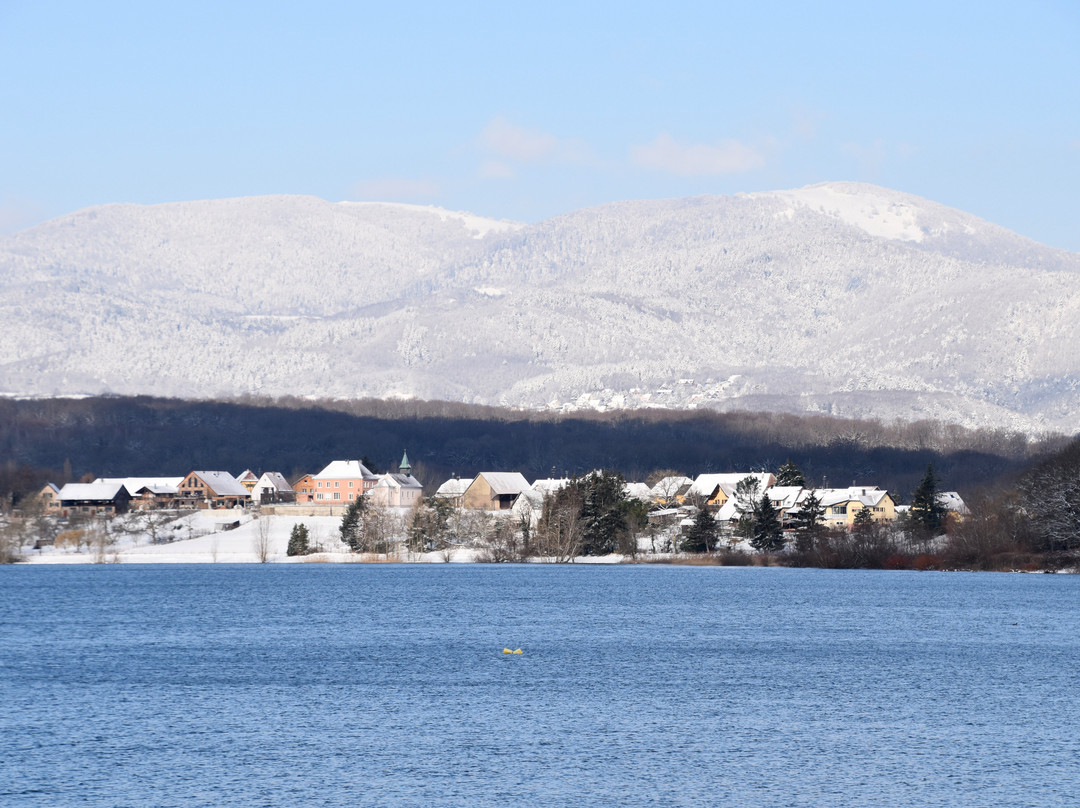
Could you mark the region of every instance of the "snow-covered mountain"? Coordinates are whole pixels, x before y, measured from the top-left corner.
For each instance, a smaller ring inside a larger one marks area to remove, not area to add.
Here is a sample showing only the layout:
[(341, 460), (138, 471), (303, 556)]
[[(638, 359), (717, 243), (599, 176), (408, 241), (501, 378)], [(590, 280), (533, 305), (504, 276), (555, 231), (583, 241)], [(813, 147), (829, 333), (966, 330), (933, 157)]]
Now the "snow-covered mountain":
[(309, 197), (265, 197), (146, 206), (114, 205), (91, 208), (0, 239), (0, 315), (7, 327), (0, 348), (0, 391), (25, 395), (113, 392), (195, 396), (243, 394), (444, 398), (525, 406), (698, 406), (820, 412), (884, 418), (939, 418), (967, 424), (1075, 430), (1080, 410), (1080, 254), (1050, 249), (967, 214), (903, 193), (855, 183), (829, 183), (791, 191), (607, 204), (526, 226), (428, 207), (373, 203), (332, 203)]

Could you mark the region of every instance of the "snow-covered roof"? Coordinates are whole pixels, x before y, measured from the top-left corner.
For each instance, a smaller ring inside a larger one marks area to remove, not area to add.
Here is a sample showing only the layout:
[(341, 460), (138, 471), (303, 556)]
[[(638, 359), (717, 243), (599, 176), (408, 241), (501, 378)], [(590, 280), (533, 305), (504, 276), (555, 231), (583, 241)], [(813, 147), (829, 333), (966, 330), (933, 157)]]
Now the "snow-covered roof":
[(624, 484), (623, 493), (629, 499), (636, 499), (644, 501), (648, 501), (651, 497), (651, 491), (648, 485), (642, 482), (633, 482)]
[(230, 473), (226, 471), (193, 471), (192, 473), (202, 480), (213, 493), (219, 496), (231, 496), (250, 497), (250, 492)]
[(936, 499), (938, 503), (948, 511), (959, 514), (965, 515), (969, 513), (968, 508), (958, 493), (954, 491), (939, 492)]
[(763, 491), (775, 481), (774, 475), (768, 472), (733, 472), (729, 473), (720, 473), (700, 474), (694, 482), (688, 494), (705, 497), (709, 497), (718, 486), (731, 486), (732, 488), (747, 477), (751, 477), (758, 480), (759, 490)]
[(185, 477), (136, 477), (114, 478), (100, 478), (94, 481), (94, 484), (103, 483), (124, 485), (130, 495), (135, 496), (144, 488), (154, 494), (176, 494), (180, 485)]
[(440, 485), (436, 492), (435, 496), (444, 498), (460, 496), (464, 493), (473, 482), (473, 478), (453, 478)]
[(338, 460), (333, 461), (317, 474), (312, 477), (316, 479), (373, 479), (378, 477), (358, 460)]
[(235, 478), (241, 483), (246, 482), (256, 481), (260, 478), (251, 470), (247, 469)]
[(734, 497), (730, 497), (717, 511), (715, 518), (717, 522), (730, 522), (734, 520), (738, 520), (741, 516), (741, 512)]
[(125, 486), (120, 482), (105, 482), (100, 480), (90, 483), (70, 483), (63, 486), (60, 490), (58, 496), (61, 501), (111, 501), (115, 499), (118, 493)]
[(650, 491), (650, 496), (654, 498), (661, 497), (670, 497), (682, 492), (688, 487), (693, 485), (693, 481), (690, 477), (676, 476), (669, 476), (662, 479), (656, 483)]
[(765, 490), (772, 502), (779, 503), (779, 507), (783, 509), (789, 509), (794, 507), (801, 499), (805, 498), (804, 491), (807, 490), (800, 486), (773, 486)]
[(813, 491), (824, 507), (830, 507), (844, 503), (858, 501), (865, 507), (876, 507), (888, 493), (885, 489), (867, 486), (854, 486), (844, 489), (817, 489)]
[(520, 513), (526, 506), (535, 511), (542, 510), (546, 494), (533, 488), (522, 490), (514, 504), (513, 510)]
[(530, 487), (527, 481), (520, 472), (481, 472), (478, 477), (483, 477), (494, 494), (502, 496), (518, 494)]
[(259, 479), (254, 488), (261, 490), (275, 490), (283, 493), (292, 492), (293, 490), (291, 486), (283, 475), (278, 472), (265, 472)]
[(657, 518), (674, 515), (680, 513), (680, 509), (676, 508), (665, 508), (651, 511), (647, 514), (648, 518)]
[(546, 479), (538, 479), (533, 482), (531, 488), (535, 491), (545, 494), (549, 494), (554, 493), (570, 484), (570, 478), (548, 478)]
[(376, 487), (404, 488), (421, 489), (423, 487), (413, 476), (397, 473), (388, 473), (381, 476), (375, 486)]

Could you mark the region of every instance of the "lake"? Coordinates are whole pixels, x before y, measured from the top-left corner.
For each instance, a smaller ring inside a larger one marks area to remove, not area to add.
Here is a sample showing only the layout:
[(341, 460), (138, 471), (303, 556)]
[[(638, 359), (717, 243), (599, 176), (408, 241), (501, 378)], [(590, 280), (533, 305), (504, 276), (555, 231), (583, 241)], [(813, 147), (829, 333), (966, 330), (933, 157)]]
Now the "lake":
[(864, 806), (1074, 806), (1080, 800), (1080, 576), (639, 566), (290, 564), (0, 567), (0, 806)]

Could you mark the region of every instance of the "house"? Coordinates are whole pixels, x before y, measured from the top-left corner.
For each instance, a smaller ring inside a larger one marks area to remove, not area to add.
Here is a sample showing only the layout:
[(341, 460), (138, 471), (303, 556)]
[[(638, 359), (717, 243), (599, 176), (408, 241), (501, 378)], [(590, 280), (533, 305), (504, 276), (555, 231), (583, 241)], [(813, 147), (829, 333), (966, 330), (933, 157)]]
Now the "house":
[(295, 492), (296, 502), (301, 503), (313, 502), (315, 494), (315, 484), (314, 475), (310, 474), (306, 474), (293, 482), (291, 486)]
[(176, 500), (177, 506), (183, 508), (216, 509), (244, 507), (252, 502), (250, 492), (227, 471), (192, 471), (181, 482)]
[(313, 475), (314, 489), (314, 501), (327, 504), (337, 504), (350, 502), (371, 490), (379, 482), (379, 476), (372, 472), (358, 460), (338, 460), (332, 462), (317, 474)]
[(647, 484), (639, 482), (625, 483), (623, 490), (624, 496), (628, 499), (635, 499), (644, 502), (651, 502), (651, 490)]
[(797, 512), (799, 505), (811, 491), (800, 486), (772, 486), (765, 491), (769, 498), (770, 502), (775, 510), (782, 525), (787, 526), (789, 519), (788, 514), (793, 511)]
[(421, 499), (423, 490), (422, 484), (409, 474), (389, 473), (381, 476), (376, 484), (371, 490), (369, 495), (373, 503), (394, 508), (410, 508)]
[(763, 492), (775, 484), (775, 477), (772, 473), (764, 472), (734, 472), (730, 473), (701, 474), (694, 481), (686, 496), (696, 501), (700, 501), (709, 506), (720, 507), (729, 499), (736, 486), (748, 477), (757, 480), (759, 492)]
[(938, 493), (936, 499), (938, 504), (945, 509), (947, 516), (957, 522), (963, 521), (970, 513), (968, 508), (960, 496), (958, 492), (952, 491)]
[(250, 493), (261, 478), (252, 471), (253, 470), (247, 469), (235, 478), (245, 489), (247, 489)]
[(570, 484), (571, 480), (568, 478), (550, 478), (546, 479), (538, 479), (533, 482), (531, 486), (532, 490), (537, 492), (543, 496), (551, 495), (564, 488)]
[(694, 481), (688, 477), (678, 476), (668, 476), (657, 482), (650, 491), (650, 495), (653, 501), (660, 505), (671, 505), (682, 504)]
[(176, 501), (180, 484), (184, 481), (184, 477), (127, 477), (123, 478), (100, 478), (94, 482), (117, 483), (124, 485), (131, 499), (129, 506), (131, 510), (146, 510), (176, 507)]
[(520, 493), (511, 507), (511, 512), (519, 525), (523, 519), (527, 519), (530, 526), (535, 526), (542, 515), (545, 500), (548, 495), (542, 491), (534, 488), (529, 488)]
[(813, 491), (825, 509), (823, 523), (830, 527), (842, 527), (850, 530), (854, 524), (855, 516), (864, 508), (868, 508), (875, 522), (890, 522), (896, 519), (895, 504), (888, 492), (876, 487), (853, 486), (846, 489), (820, 489)]
[(472, 483), (474, 478), (456, 478), (456, 477), (441, 484), (435, 493), (433, 497), (449, 500), (454, 507), (461, 507), (464, 493)]
[(486, 510), (509, 510), (520, 493), (530, 487), (526, 479), (519, 472), (481, 472), (471, 483), (462, 496), (462, 506), (468, 508)]
[(97, 515), (113, 515), (126, 512), (131, 497), (123, 483), (113, 483), (96, 481), (91, 483), (68, 483), (58, 493), (60, 516), (65, 517), (80, 515), (92, 516)]
[(265, 472), (251, 489), (251, 495), (254, 502), (259, 503), (279, 503), (296, 501), (296, 493), (282, 474), (278, 472)]
[(37, 498), (42, 510), (46, 514), (54, 514), (60, 511), (59, 487), (52, 483), (48, 483), (37, 493)]

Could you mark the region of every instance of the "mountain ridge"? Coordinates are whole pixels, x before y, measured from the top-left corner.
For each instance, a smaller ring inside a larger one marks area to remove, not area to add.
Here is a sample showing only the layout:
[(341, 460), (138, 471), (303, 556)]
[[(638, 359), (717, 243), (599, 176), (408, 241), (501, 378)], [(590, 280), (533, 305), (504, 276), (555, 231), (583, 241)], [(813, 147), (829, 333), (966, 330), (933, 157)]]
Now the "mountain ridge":
[(856, 183), (824, 183), (790, 191), (616, 202), (575, 211), (530, 225), (430, 207), (380, 203), (334, 203), (311, 197), (280, 196), (89, 208), (0, 239), (0, 308), (12, 337), (0, 351), (0, 390), (21, 394), (99, 393), (222, 396), (250, 393), (436, 398), (527, 407), (760, 407), (888, 419), (941, 418), (971, 426), (1005, 426), (1029, 431), (1075, 428), (1080, 361), (1069, 358), (1070, 346), (1080, 339), (1080, 254), (1049, 248), (973, 216), (908, 194)]

